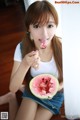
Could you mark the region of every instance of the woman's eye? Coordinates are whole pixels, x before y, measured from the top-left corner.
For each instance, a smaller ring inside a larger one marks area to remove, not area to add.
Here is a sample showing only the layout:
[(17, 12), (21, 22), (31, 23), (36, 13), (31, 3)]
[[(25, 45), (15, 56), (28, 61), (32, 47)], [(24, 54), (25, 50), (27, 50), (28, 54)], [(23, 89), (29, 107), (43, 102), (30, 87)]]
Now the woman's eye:
[(39, 25), (33, 25), (34, 28), (39, 28)]
[(54, 27), (54, 25), (50, 25), (52, 24), (48, 25), (48, 28), (50, 28)]

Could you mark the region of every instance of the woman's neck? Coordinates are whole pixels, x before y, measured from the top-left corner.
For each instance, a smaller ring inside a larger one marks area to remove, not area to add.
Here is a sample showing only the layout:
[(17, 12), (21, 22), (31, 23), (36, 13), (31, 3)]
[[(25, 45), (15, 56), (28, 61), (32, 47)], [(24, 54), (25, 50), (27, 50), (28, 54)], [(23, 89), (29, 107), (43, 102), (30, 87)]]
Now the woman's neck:
[(50, 61), (53, 55), (53, 51), (51, 47), (44, 49), (39, 49), (39, 53), (41, 61)]

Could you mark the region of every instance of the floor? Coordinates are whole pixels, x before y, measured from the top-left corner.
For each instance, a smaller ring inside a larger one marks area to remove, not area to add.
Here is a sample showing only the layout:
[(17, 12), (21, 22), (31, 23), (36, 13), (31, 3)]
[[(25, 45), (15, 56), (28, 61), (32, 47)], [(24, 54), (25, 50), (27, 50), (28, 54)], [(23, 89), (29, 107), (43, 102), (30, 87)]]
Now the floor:
[[(2, 95), (6, 94), (9, 90), (9, 84), (11, 72), (13, 64), (13, 60), (14, 52), (16, 45), (21, 41), (24, 36), (25, 32), (24, 17), (25, 14), (23, 5), (22, 5), (23, 3), (21, 2), (22, 0), (21, 1), (16, 3), (17, 4), (8, 4), (6, 7), (6, 5), (3, 1), (1, 2), (0, 0), (0, 95)], [(3, 105), (5, 106), (0, 106), (0, 111), (5, 111), (7, 107), (7, 105)]]
[[(23, 5), (24, 4), (20, 1), (22, 0), (18, 0), (15, 4), (11, 4), (6, 6), (5, 4), (0, 3), (0, 95), (6, 94), (9, 90), (8, 88), (9, 84), (10, 76), (13, 64), (13, 57), (15, 48), (17, 44), (21, 41), (25, 34), (25, 30), (24, 19), (25, 13)], [(61, 115), (57, 115), (53, 116), (51, 120), (67, 120), (64, 117), (64, 107), (62, 107), (61, 110)], [(4, 111), (8, 110), (8, 105), (2, 105), (4, 106), (0, 106), (0, 111)]]
[[(24, 35), (25, 28), (24, 23), (24, 10), (21, 4), (20, 3), (16, 3), (18, 4), (7, 6), (8, 7), (4, 6), (1, 7), (1, 4), (0, 7), (0, 89), (1, 87), (4, 83), (5, 87), (8, 85), (8, 82), (7, 83), (6, 85), (6, 81), (8, 81), (10, 77), (11, 69), (12, 69), (13, 59), (14, 51), (17, 44), (17, 43), (21, 41)], [(8, 89), (5, 89), (4, 90), (0, 90), (0, 94), (2, 94), (6, 92), (6, 90), (8, 91)], [(5, 79), (5, 83), (4, 81)]]

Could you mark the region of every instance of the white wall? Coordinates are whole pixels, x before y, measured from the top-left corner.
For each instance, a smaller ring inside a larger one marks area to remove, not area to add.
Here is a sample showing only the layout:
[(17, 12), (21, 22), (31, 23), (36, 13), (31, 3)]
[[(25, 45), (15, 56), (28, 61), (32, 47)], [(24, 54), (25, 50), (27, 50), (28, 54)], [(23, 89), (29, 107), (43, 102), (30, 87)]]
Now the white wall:
[(63, 70), (64, 82), (64, 86), (65, 102), (65, 113), (68, 119), (69, 118), (80, 118), (80, 4), (67, 4), (63, 5), (62, 5), (61, 9), (61, 13), (62, 17), (61, 15), (62, 26), (63, 40), (62, 39), (63, 47)]
[(37, 0), (24, 0), (25, 10), (27, 10), (28, 6)]

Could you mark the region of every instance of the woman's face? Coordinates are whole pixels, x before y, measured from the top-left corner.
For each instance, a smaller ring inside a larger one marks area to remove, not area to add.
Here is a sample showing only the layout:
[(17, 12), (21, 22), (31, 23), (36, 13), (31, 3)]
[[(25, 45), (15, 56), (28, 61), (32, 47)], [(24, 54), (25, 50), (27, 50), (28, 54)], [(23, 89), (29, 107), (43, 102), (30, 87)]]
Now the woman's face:
[(32, 23), (29, 27), (30, 36), (31, 35), (34, 41), (34, 43), (37, 49), (38, 49), (42, 48), (41, 45), (43, 44), (46, 46), (44, 47), (43, 48), (46, 48), (50, 46), (51, 45), (51, 41), (56, 31), (56, 27), (54, 19), (51, 15), (49, 21), (49, 22), (43, 25), (41, 25), (37, 23), (33, 25)]

